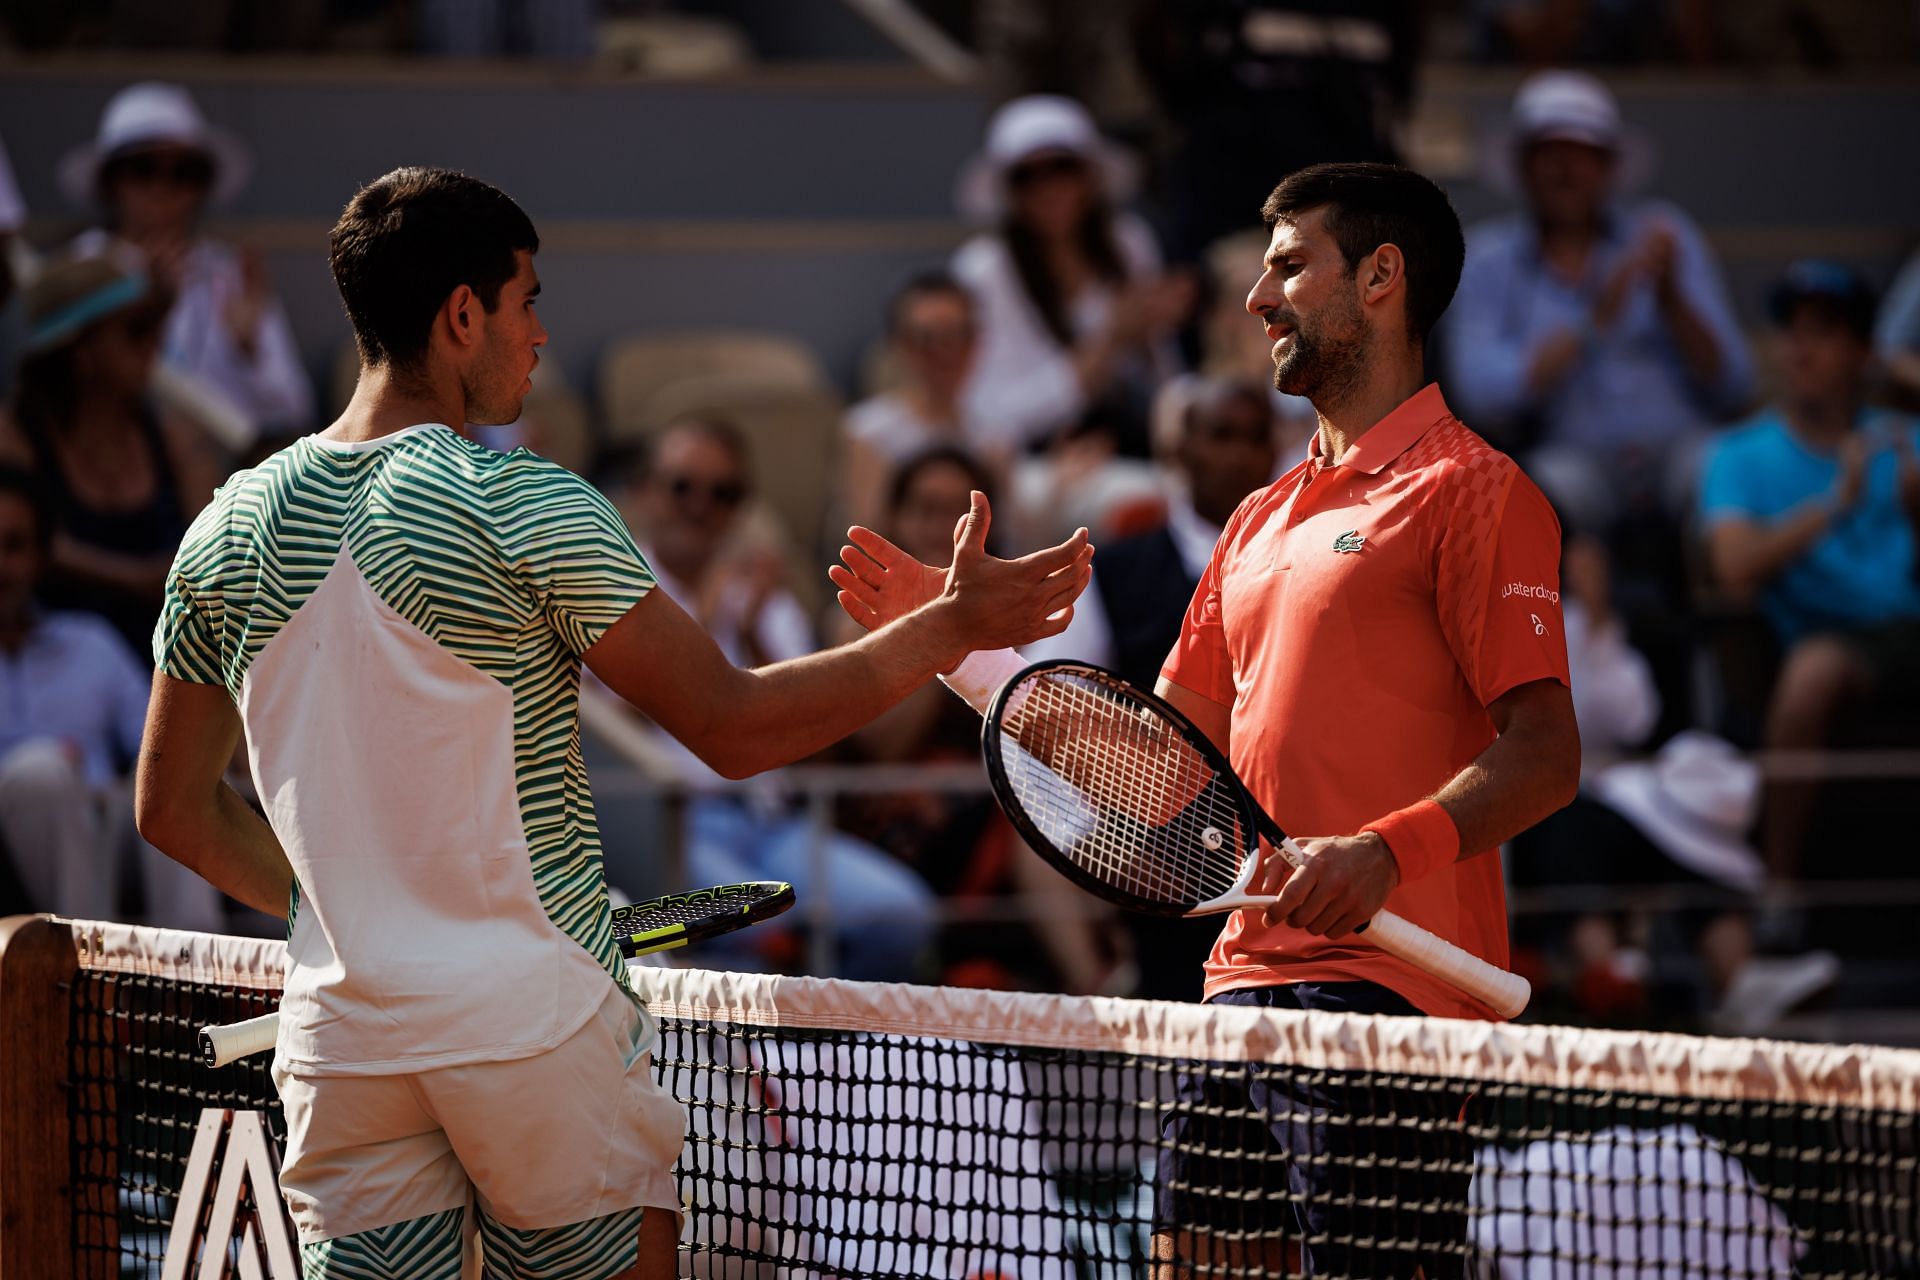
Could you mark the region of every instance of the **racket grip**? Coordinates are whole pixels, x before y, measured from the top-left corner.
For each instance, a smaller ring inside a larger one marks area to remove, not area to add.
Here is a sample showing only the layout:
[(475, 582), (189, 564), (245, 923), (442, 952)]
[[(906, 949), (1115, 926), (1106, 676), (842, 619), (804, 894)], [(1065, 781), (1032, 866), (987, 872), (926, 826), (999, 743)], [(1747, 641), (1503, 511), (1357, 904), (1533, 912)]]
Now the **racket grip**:
[(200, 1056), (206, 1065), (217, 1067), (225, 1066), (240, 1058), (271, 1050), (276, 1044), (279, 1016), (277, 1012), (232, 1024), (203, 1026), (198, 1033)]
[(1527, 1007), (1531, 993), (1530, 983), (1522, 976), (1500, 968), (1391, 912), (1382, 911), (1373, 918), (1366, 937), (1386, 952), (1460, 989), (1507, 1018), (1515, 1017)]

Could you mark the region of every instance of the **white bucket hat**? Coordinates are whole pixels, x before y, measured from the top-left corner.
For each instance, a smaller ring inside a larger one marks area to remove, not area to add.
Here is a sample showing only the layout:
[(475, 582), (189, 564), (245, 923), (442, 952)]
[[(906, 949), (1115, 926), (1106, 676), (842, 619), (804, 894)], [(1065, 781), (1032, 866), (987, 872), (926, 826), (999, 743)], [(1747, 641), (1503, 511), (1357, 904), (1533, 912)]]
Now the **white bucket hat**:
[(1761, 783), (1759, 767), (1740, 756), (1732, 745), (1710, 734), (1689, 730), (1674, 736), (1651, 761), (1616, 764), (1601, 772), (1591, 783), (1595, 794), (1677, 863), (1714, 882), (1748, 892), (1759, 891), (1765, 877), (1765, 867), (1745, 838), (1757, 815)]
[(1070, 98), (1052, 95), (1033, 95), (1012, 100), (999, 108), (989, 122), (984, 149), (962, 168), (956, 200), (963, 215), (980, 222), (996, 221), (1006, 209), (1005, 174), (1022, 161), (1043, 153), (1068, 153), (1085, 160), (1109, 201), (1122, 204), (1136, 192), (1138, 174), (1134, 161), (1122, 148), (1103, 137), (1086, 109)]
[(239, 193), (250, 175), (251, 161), (247, 148), (233, 134), (209, 124), (185, 88), (162, 82), (140, 82), (120, 90), (106, 103), (95, 139), (70, 150), (58, 165), (58, 179), (62, 192), (76, 204), (92, 209), (98, 198), (98, 180), (102, 167), (114, 157), (161, 145), (175, 145), (199, 151), (212, 158), (214, 174), (208, 203), (222, 205)]
[(1646, 137), (1623, 122), (1614, 94), (1597, 78), (1584, 72), (1556, 70), (1536, 73), (1523, 82), (1516, 93), (1509, 119), (1489, 136), (1483, 161), (1489, 182), (1511, 195), (1520, 191), (1519, 152), (1530, 143), (1555, 140), (1579, 142), (1611, 152), (1616, 156), (1615, 188), (1622, 190), (1637, 189), (1651, 176), (1653, 153)]

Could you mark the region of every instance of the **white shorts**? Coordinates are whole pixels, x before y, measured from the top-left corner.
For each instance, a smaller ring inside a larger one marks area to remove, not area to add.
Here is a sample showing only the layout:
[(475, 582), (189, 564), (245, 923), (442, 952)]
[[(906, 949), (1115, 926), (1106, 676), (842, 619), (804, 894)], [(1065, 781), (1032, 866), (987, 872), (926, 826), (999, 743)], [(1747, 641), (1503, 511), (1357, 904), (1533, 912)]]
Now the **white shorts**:
[(305, 1247), (437, 1214), (477, 1202), (481, 1221), (520, 1232), (579, 1226), (604, 1217), (638, 1222), (632, 1210), (647, 1205), (680, 1212), (671, 1169), (683, 1142), (686, 1111), (654, 1079), (650, 1049), (652, 1022), (627, 992), (614, 986), (596, 1013), (574, 1035), (550, 1051), (513, 1061), (462, 1065), (403, 1075), (314, 1077), (294, 1074), (275, 1062), (273, 1074), (285, 1111), (288, 1137), (280, 1184)]

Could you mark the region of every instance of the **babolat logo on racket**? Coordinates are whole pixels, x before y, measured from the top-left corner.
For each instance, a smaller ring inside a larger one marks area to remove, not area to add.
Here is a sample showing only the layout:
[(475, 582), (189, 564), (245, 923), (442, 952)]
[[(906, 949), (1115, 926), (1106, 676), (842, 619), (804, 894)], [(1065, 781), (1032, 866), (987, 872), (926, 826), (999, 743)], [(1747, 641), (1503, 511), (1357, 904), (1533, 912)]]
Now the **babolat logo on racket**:
[(1335, 552), (1343, 552), (1347, 553), (1358, 552), (1362, 549), (1366, 539), (1355, 530), (1350, 530), (1339, 535), (1335, 538), (1332, 548)]

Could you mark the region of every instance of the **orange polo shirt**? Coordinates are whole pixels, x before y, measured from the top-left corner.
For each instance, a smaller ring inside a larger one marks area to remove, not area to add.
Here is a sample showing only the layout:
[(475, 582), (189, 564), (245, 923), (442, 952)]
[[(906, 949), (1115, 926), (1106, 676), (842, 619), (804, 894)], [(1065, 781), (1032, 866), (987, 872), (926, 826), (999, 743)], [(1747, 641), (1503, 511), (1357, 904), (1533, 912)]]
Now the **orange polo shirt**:
[[(1487, 706), (1514, 687), (1540, 679), (1569, 680), (1559, 595), (1560, 529), (1549, 503), (1515, 463), (1458, 422), (1431, 384), (1360, 436), (1336, 466), (1314, 456), (1242, 503), (1222, 533), (1162, 673), (1171, 683), (1231, 708), (1231, 763), (1263, 807), (1295, 837), (1344, 835), (1432, 794), (1497, 737)], [(1452, 987), (1368, 945), (1364, 934), (1338, 941), (1261, 923), (1258, 911), (1231, 913), (1206, 967), (1205, 993), (1294, 982), (1366, 980), (1391, 988), (1431, 1015), (1484, 1018), (1494, 1014)], [(1499, 966), (1509, 961), (1500, 854), (1491, 849), (1397, 886), (1386, 907)]]

